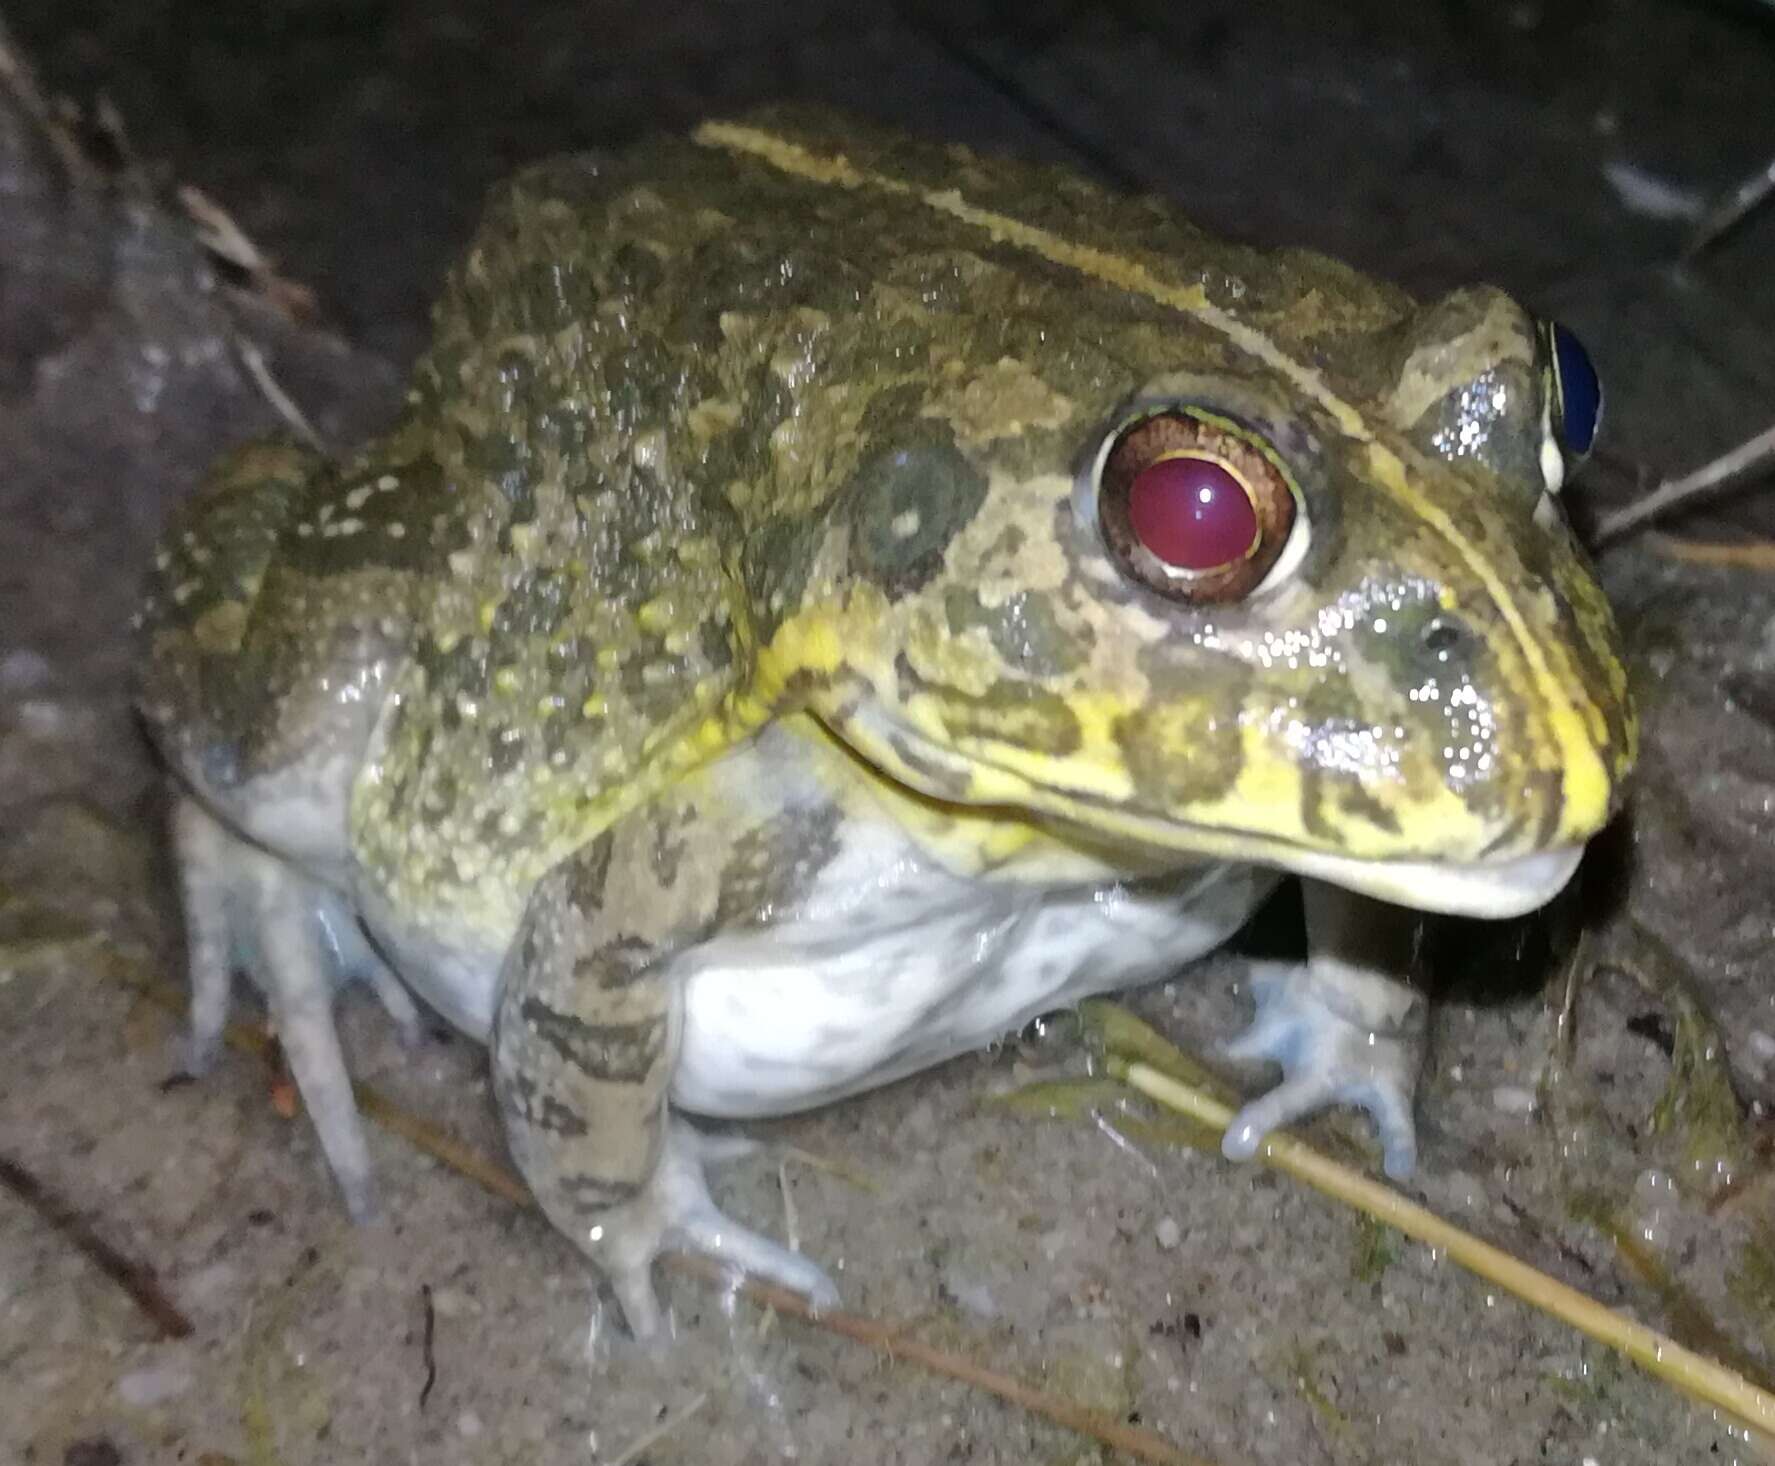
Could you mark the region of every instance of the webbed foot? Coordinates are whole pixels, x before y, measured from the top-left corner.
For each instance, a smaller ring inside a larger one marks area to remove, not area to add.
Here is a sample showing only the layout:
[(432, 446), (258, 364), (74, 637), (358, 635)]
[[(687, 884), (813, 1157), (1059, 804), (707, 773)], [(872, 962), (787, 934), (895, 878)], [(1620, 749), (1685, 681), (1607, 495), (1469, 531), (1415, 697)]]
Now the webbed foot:
[(1236, 1114), (1223, 1139), (1222, 1152), (1234, 1161), (1252, 1158), (1269, 1133), (1332, 1104), (1348, 1104), (1366, 1111), (1375, 1122), (1383, 1149), (1383, 1167), (1388, 1176), (1401, 1180), (1414, 1170), (1417, 1148), (1411, 1101), (1421, 1055), (1423, 1002), (1409, 988), (1373, 974), (1276, 963), (1260, 964), (1252, 979), (1258, 1009), (1252, 1025), (1224, 1048), (1229, 1057), (1241, 1060), (1269, 1060), (1281, 1066), (1284, 1081)]
[(731, 1157), (736, 1151), (727, 1137), (706, 1136), (675, 1116), (669, 1121), (666, 1140), (656, 1169), (639, 1197), (604, 1213), (588, 1231), (585, 1249), (610, 1279), (632, 1334), (644, 1342), (658, 1337), (664, 1320), (652, 1279), (653, 1262), (660, 1252), (676, 1250), (704, 1256), (748, 1276), (767, 1281), (804, 1295), (815, 1308), (836, 1308), (840, 1296), (831, 1278), (816, 1263), (754, 1231), (733, 1222), (718, 1209), (708, 1192), (704, 1173), (706, 1164)]

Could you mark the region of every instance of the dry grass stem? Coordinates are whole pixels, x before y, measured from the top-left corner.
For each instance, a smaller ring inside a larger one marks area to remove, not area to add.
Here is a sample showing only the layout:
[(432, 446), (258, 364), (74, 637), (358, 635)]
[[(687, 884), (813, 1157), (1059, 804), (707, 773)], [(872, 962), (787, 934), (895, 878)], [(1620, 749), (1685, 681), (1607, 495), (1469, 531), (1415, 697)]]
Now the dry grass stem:
[(708, 1393), (704, 1392), (698, 1394), (685, 1406), (642, 1434), (612, 1461), (611, 1466), (631, 1466), (642, 1459), (654, 1446), (680, 1428), (699, 1412), (708, 1401)]
[[(1210, 1466), (1203, 1459), (1185, 1451), (1153, 1433), (1038, 1390), (1015, 1377), (913, 1338), (892, 1325), (852, 1313), (814, 1310), (800, 1294), (755, 1279), (739, 1282), (737, 1291), (750, 1300), (829, 1332), (866, 1344), (894, 1361), (914, 1364), (929, 1371), (981, 1389), (1023, 1409), (1143, 1461), (1158, 1463), (1162, 1466)], [(730, 1287), (734, 1286), (732, 1271), (706, 1258), (676, 1255), (661, 1260), (675, 1272), (693, 1275)]]
[(1727, 195), (1702, 218), (1686, 244), (1679, 259), (1685, 263), (1693, 259), (1716, 240), (1730, 230), (1775, 191), (1775, 159), (1771, 159), (1762, 169), (1745, 180)]
[[(1387, 1187), (1332, 1161), (1290, 1136), (1273, 1134), (1259, 1152), (1271, 1166), (1421, 1242), (1441, 1250), (1464, 1267), (1623, 1354), (1643, 1368), (1700, 1401), (1725, 1411), (1760, 1433), (1775, 1433), (1775, 1397), (1731, 1370), (1688, 1349), (1656, 1331), (1609, 1310), (1587, 1296), (1459, 1228)], [(1150, 1098), (1223, 1131), (1234, 1117), (1231, 1109), (1143, 1063), (1131, 1063), (1110, 1055), (1110, 1071)]]
[(1765, 540), (1729, 543), (1696, 541), (1660, 534), (1649, 535), (1647, 543), (1657, 552), (1687, 563), (1729, 568), (1775, 571), (1775, 542)]
[(1775, 464), (1775, 425), (1680, 478), (1667, 481), (1644, 496), (1599, 520), (1591, 537), (1598, 545), (1672, 509), (1725, 488), (1760, 468)]
[(260, 348), (243, 337), (237, 337), (235, 344), (243, 364), (263, 396), (297, 436), (309, 446), (322, 453), (327, 451), (320, 435), (300, 408), (275, 379)]
[(36, 125), (70, 178), (82, 184), (97, 183), (100, 175), (42, 92), (31, 68), (23, 59), (0, 18), (0, 85)]
[(131, 1260), (101, 1237), (76, 1207), (21, 1164), (0, 1155), (0, 1186), (17, 1198), (125, 1292), (165, 1339), (182, 1339), (192, 1335), (193, 1325), (161, 1288), (149, 1267)]

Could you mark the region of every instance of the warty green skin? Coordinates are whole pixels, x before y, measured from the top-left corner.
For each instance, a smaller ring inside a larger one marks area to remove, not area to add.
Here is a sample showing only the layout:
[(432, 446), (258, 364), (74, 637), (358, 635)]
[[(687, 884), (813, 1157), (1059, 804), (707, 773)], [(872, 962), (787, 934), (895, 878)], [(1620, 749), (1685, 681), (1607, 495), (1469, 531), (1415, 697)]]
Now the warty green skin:
[[(1207, 238), (1161, 202), (1114, 196), (1069, 174), (865, 132), (839, 119), (765, 117), (605, 158), (550, 161), (503, 185), (446, 288), (400, 424), (339, 465), (289, 444), (257, 444), (224, 461), (169, 531), (146, 601), (143, 711), (184, 789), (228, 831), (351, 902), (404, 979), (494, 1049), (496, 1081), (517, 1157), (554, 1218), (615, 1274), (633, 1321), (647, 1322), (646, 1262), (695, 1206), (691, 1147), (671, 1141), (666, 1104), (684, 1031), (685, 956), (750, 927), (790, 932), (823, 867), (786, 860), (821, 828), (894, 830), (893, 867), (1046, 893), (1179, 880), (1211, 856), (1302, 870), (1397, 895), (1387, 873), (1573, 849), (1608, 817), (1633, 756), (1633, 722), (1609, 611), (1547, 494), (1547, 370), (1531, 320), (1500, 292), (1472, 288), (1426, 307), (1321, 255), (1246, 250)], [(1280, 585), (1235, 606), (1189, 607), (1133, 584), (1108, 555), (1092, 514), (1096, 450), (1142, 403), (1210, 410), (1263, 442), (1293, 481), (1307, 544)], [(209, 856), (187, 906), (216, 920), (253, 904)], [(736, 792), (732, 774), (767, 727), (763, 772), (801, 791), (774, 801)], [(1258, 881), (1183, 944), (1198, 949), (1262, 893)], [(312, 987), (310, 955), (268, 984)], [(808, 1095), (858, 1088), (891, 1065)]]

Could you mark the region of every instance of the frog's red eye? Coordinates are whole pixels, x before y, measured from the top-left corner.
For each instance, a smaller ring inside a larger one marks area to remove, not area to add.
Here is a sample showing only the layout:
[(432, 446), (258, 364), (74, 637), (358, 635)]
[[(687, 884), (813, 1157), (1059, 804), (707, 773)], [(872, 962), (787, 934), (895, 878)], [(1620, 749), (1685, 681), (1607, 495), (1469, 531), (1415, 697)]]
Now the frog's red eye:
[(1278, 465), (1252, 438), (1218, 421), (1177, 410), (1140, 419), (1122, 431), (1105, 458), (1099, 486), (1099, 511), (1106, 542), (1132, 577), (1173, 598), (1194, 602), (1222, 602), (1241, 598), (1262, 582), (1287, 540), (1296, 512), (1295, 496)]
[(1219, 460), (1190, 453), (1173, 453), (1157, 460), (1135, 475), (1128, 490), (1128, 517), (1139, 542), (1169, 567), (1200, 573), (1246, 558), (1256, 546), (1260, 527), (1247, 487)]

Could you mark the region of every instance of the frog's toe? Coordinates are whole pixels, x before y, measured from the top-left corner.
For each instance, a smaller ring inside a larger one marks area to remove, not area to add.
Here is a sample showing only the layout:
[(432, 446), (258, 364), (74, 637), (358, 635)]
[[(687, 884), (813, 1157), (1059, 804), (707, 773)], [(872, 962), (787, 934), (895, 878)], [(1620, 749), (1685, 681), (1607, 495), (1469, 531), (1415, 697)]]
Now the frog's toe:
[(1405, 1179), (1416, 1166), (1416, 1140), (1408, 1090), (1366, 1074), (1346, 1079), (1334, 1074), (1314, 1074), (1289, 1079), (1236, 1113), (1223, 1138), (1222, 1151), (1231, 1160), (1246, 1160), (1255, 1155), (1268, 1134), (1331, 1105), (1343, 1104), (1365, 1110), (1375, 1122), (1383, 1150), (1383, 1170), (1393, 1179)]
[(204, 1078), (214, 1070), (219, 1059), (221, 1047), (221, 1034), (203, 1031), (195, 1025), (178, 1038), (176, 1051), (178, 1067), (182, 1073), (194, 1079)]
[(1222, 1052), (1227, 1058), (1242, 1062), (1272, 1061), (1286, 1065), (1300, 1049), (1305, 1038), (1303, 1021), (1300, 1016), (1284, 1010), (1279, 1005), (1265, 1006), (1261, 988), (1258, 993), (1258, 1014), (1246, 1029), (1222, 1045)]
[(758, 1154), (762, 1147), (756, 1139), (736, 1132), (709, 1132), (685, 1126), (686, 1143), (690, 1146), (705, 1167), (722, 1165)]
[(350, 1081), (333, 1023), (330, 1001), (316, 1004), (284, 1006), (278, 1017), (279, 1037), (299, 1092), (352, 1221), (365, 1224), (375, 1218), (377, 1210), (371, 1164)]
[(400, 1045), (409, 1050), (420, 1048), (425, 1038), (424, 1022), (417, 1004), (401, 982), (387, 966), (379, 960), (363, 974), (363, 980), (369, 983), (385, 1013), (394, 1023)]
[(763, 1279), (805, 1296), (815, 1309), (835, 1308), (839, 1302), (838, 1290), (824, 1269), (801, 1255), (749, 1229), (736, 1225), (712, 1205), (680, 1218), (674, 1239), (687, 1249), (733, 1267), (748, 1276)]
[(1263, 970), (1252, 981), (1259, 1008), (1251, 1027), (1224, 1047), (1231, 1059), (1273, 1061), (1283, 1069), (1284, 1081), (1234, 1116), (1223, 1140), (1223, 1153), (1236, 1161), (1253, 1157), (1269, 1133), (1336, 1103), (1364, 1109), (1376, 1124), (1383, 1149), (1383, 1169), (1394, 1179), (1405, 1178), (1416, 1166), (1416, 1140), (1411, 1105), (1419, 1054), (1414, 1033), (1386, 1031), (1354, 1017), (1335, 989), (1316, 979), (1308, 968)]
[(652, 1282), (652, 1262), (660, 1251), (675, 1250), (701, 1255), (746, 1274), (805, 1295), (817, 1309), (837, 1306), (837, 1288), (817, 1264), (724, 1216), (709, 1194), (702, 1169), (707, 1158), (733, 1154), (732, 1138), (706, 1136), (674, 1117), (656, 1169), (641, 1194), (587, 1229), (588, 1251), (609, 1278), (634, 1338), (645, 1342), (658, 1337), (664, 1319)]
[(666, 1213), (665, 1244), (708, 1257), (750, 1276), (757, 1277), (806, 1295), (815, 1307), (836, 1307), (839, 1293), (825, 1271), (805, 1257), (725, 1217), (709, 1195), (704, 1176), (704, 1163), (745, 1153), (735, 1143), (750, 1146), (742, 1137), (706, 1134), (677, 1119), (655, 1180)]
[(606, 1256), (605, 1270), (632, 1338), (638, 1343), (656, 1348), (665, 1341), (664, 1317), (652, 1279), (653, 1254), (649, 1252), (645, 1257), (621, 1260)]

